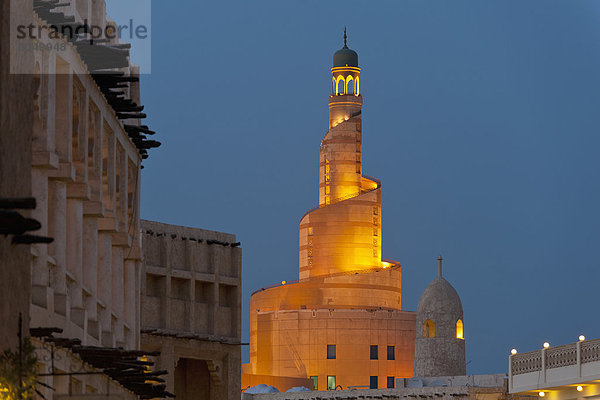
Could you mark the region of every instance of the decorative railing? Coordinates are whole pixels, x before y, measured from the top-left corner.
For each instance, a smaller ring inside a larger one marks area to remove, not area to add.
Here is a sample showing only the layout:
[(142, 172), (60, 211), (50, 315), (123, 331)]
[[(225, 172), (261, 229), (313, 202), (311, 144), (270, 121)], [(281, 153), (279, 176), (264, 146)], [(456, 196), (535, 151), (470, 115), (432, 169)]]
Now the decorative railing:
[(511, 359), (512, 367), (512, 375), (520, 374), (537, 371), (540, 371), (542, 366), (542, 356), (541, 351), (532, 352), (521, 354), (513, 355)]
[(600, 340), (594, 340), (592, 341), (586, 341), (581, 343), (581, 362), (584, 363), (592, 362), (596, 361), (600, 361)]
[(600, 361), (600, 339), (583, 341), (556, 347), (520, 354), (510, 356), (511, 374), (516, 375), (541, 371), (545, 369), (564, 367), (586, 363)]
[(556, 347), (547, 349), (546, 352), (545, 364), (546, 368), (555, 368), (578, 364), (577, 363), (577, 350), (576, 346), (570, 345), (564, 345)]

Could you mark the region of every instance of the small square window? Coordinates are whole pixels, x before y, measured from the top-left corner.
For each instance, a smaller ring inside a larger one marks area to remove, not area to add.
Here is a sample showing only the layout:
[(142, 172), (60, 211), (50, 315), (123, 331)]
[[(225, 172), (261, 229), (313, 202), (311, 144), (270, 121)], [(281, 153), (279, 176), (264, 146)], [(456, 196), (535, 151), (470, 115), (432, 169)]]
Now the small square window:
[(395, 378), (392, 376), (388, 376), (387, 379), (387, 388), (394, 388), (395, 386)]
[(327, 345), (327, 359), (336, 359), (336, 345)]
[(310, 378), (313, 382), (314, 388), (314, 390), (318, 390), (318, 376), (310, 376)]
[(373, 360), (378, 360), (378, 345), (371, 345), (370, 348), (370, 359)]
[(370, 389), (377, 389), (378, 387), (378, 376), (370, 376)]
[(336, 376), (327, 376), (327, 390), (335, 390), (336, 388)]
[(395, 346), (387, 346), (387, 360), (395, 360)]

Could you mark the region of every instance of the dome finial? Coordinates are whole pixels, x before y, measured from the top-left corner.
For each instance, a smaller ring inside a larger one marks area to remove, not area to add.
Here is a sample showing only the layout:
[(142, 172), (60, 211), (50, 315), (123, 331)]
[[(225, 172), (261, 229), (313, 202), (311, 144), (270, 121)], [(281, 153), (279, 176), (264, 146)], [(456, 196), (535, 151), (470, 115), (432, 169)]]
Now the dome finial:
[(348, 48), (347, 45), (347, 40), (346, 25), (344, 28), (344, 47), (342, 48)]
[(442, 263), (443, 259), (441, 255), (439, 255), (437, 259), (438, 261), (438, 277), (442, 278)]

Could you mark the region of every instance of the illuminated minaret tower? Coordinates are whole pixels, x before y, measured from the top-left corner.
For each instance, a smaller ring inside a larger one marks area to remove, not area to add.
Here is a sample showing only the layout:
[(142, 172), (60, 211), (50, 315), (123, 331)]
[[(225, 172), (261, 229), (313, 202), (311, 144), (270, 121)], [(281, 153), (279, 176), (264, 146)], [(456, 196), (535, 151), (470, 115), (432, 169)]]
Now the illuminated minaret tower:
[(307, 384), (305, 380), (310, 378), (314, 387), (321, 390), (352, 386), (393, 387), (396, 378), (413, 376), (415, 328), (415, 312), (401, 311), (401, 267), (398, 262), (381, 259), (381, 186), (379, 180), (362, 175), (362, 96), (360, 90), (360, 71), (357, 53), (347, 47), (347, 37), (344, 31), (344, 47), (334, 53), (333, 60), (328, 129), (320, 144), (318, 206), (306, 213), (301, 219), (299, 227), (299, 279), (259, 289), (252, 294), (250, 309), (250, 363), (243, 366), (242, 387), (263, 383), (273, 384), (282, 390)]
[(360, 71), (357, 53), (348, 48), (346, 31), (344, 31), (344, 47), (334, 53), (332, 72), (332, 92), (329, 97), (329, 129), (321, 143), (320, 154), (319, 209), (310, 212), (303, 217), (300, 224), (300, 279), (340, 272), (381, 267), (381, 204), (380, 181), (362, 175), (362, 96), (360, 92)]

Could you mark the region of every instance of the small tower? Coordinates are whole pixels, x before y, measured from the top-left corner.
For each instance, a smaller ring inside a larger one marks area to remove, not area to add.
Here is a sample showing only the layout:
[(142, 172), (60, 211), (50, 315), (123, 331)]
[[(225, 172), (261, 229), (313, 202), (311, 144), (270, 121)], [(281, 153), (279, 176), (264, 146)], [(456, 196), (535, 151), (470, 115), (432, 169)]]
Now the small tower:
[(415, 346), (414, 373), (415, 377), (458, 376), (466, 375), (465, 350), (465, 344), (463, 326), (463, 311), (461, 301), (456, 291), (449, 282), (442, 277), (442, 259), (441, 255), (438, 259), (438, 277), (431, 282), (422, 294), (418, 302), (416, 319), (417, 331)]
[(355, 51), (348, 48), (346, 29), (344, 29), (344, 46), (333, 54), (332, 81), (332, 92), (329, 98), (329, 106), (330, 112), (329, 129), (344, 121), (360, 113), (362, 106), (362, 97), (360, 94), (360, 80), (359, 82), (360, 69), (358, 66), (358, 55)]

